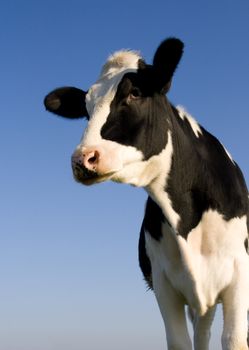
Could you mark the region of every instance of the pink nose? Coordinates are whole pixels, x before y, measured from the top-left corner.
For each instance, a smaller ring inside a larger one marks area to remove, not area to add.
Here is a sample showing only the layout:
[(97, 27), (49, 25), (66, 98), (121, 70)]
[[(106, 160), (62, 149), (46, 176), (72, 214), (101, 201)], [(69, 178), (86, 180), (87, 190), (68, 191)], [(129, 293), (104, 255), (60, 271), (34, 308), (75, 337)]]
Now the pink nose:
[(98, 167), (98, 164), (100, 159), (100, 155), (99, 151), (95, 149), (90, 149), (92, 150), (85, 150), (82, 152), (76, 152), (72, 157), (72, 165), (75, 170), (77, 169), (82, 171), (84, 169), (92, 172), (96, 172)]
[(89, 180), (98, 178), (98, 180), (104, 178), (102, 177), (110, 176), (119, 171), (123, 168), (122, 156), (120, 151), (118, 152), (116, 144), (110, 143), (105, 143), (107, 144), (95, 145), (86, 147), (78, 147), (75, 151), (72, 156), (72, 168), (74, 176), (76, 180), (84, 183)]
[(95, 150), (87, 151), (83, 152), (83, 166), (87, 169), (91, 171), (96, 171), (99, 162), (100, 156), (99, 151)]

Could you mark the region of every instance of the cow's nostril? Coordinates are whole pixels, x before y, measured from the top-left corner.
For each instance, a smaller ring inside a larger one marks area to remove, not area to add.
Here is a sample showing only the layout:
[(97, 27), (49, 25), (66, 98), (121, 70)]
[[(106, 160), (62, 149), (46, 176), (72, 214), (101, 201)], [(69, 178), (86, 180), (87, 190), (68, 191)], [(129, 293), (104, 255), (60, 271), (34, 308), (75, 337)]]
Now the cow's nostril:
[(92, 154), (90, 154), (87, 160), (88, 164), (93, 165), (97, 164), (99, 159), (99, 153), (97, 151), (93, 151), (95, 152), (92, 152)]
[(97, 157), (94, 156), (94, 157), (89, 158), (88, 161), (90, 164), (94, 164), (97, 160)]

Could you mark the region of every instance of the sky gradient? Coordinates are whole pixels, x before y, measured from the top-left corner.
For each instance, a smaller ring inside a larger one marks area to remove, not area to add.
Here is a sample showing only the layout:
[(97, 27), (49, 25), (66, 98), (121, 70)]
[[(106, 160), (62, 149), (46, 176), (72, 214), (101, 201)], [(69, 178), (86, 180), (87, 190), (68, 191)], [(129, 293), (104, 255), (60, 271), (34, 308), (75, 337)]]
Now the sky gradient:
[[(73, 181), (70, 162), (71, 154), (78, 143), (86, 124), (82, 121), (70, 121), (55, 117), (45, 111), (43, 105), (43, 97), (56, 86), (71, 85), (87, 89), (96, 79), (104, 62), (111, 52), (124, 48), (139, 50), (149, 64), (152, 60), (155, 50), (162, 40), (170, 36), (179, 37), (185, 44), (185, 53), (176, 73), (169, 96), (172, 103), (182, 105), (207, 129), (220, 139), (243, 170), (248, 185), (249, 182), (248, 150), (249, 146), (248, 132), (249, 126), (248, 106), (249, 96), (249, 0), (171, 1), (83, 1), (69, 0), (18, 1), (10, 0), (0, 4), (1, 86), (1, 145), (0, 258), (0, 350), (89, 350), (166, 349), (163, 323), (152, 292), (147, 290), (137, 263), (137, 243), (146, 197), (144, 190), (111, 183), (100, 184), (92, 187), (83, 187)], [(221, 315), (218, 311), (213, 330), (211, 350), (220, 350)]]

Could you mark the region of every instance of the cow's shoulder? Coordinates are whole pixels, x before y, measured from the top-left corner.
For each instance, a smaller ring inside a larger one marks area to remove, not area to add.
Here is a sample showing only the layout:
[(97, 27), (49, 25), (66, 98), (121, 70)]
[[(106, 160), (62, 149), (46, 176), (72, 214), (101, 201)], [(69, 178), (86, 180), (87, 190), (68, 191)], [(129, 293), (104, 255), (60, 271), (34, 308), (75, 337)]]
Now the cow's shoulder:
[(173, 108), (174, 116), (172, 123), (172, 137), (173, 147), (172, 164), (165, 188), (171, 200), (173, 208), (180, 216), (180, 221), (178, 229), (178, 233), (186, 238), (189, 232), (198, 225), (202, 217), (203, 213), (209, 210), (215, 210), (221, 214), (227, 221), (235, 217), (241, 217), (247, 213), (248, 207), (247, 188), (244, 178), (240, 169), (219, 140), (196, 122), (193, 118), (182, 109)]

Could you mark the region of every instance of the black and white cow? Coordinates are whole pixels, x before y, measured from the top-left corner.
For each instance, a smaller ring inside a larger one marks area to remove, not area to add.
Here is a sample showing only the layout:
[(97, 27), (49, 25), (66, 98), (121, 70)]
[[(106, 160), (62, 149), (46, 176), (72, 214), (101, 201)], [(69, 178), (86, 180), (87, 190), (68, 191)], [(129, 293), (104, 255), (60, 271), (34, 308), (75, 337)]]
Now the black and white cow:
[(177, 39), (171, 38), (162, 42), (155, 54), (152, 65), (148, 65), (137, 52), (125, 50), (114, 53), (103, 66), (99, 79), (87, 92), (71, 87), (65, 87), (54, 90), (45, 97), (45, 106), (49, 111), (67, 118), (87, 118), (89, 122), (82, 139), (72, 156), (72, 166), (75, 179), (86, 186), (108, 180), (144, 187), (149, 195), (141, 230), (139, 244), (139, 260), (142, 271), (149, 286), (154, 290), (166, 328), (168, 349), (188, 350), (192, 348), (186, 325), (185, 304), (190, 308), (194, 326), (194, 350), (208, 350), (211, 324), (214, 316), (216, 304), (220, 301), (223, 305), (224, 325), (222, 340), (222, 348), (228, 350), (247, 350), (247, 313), (249, 305), (249, 275), (248, 232), (249, 220), (248, 191), (240, 169), (219, 141), (202, 127), (181, 108), (174, 107), (168, 100), (165, 94), (169, 91), (173, 75), (183, 53), (183, 43)]

